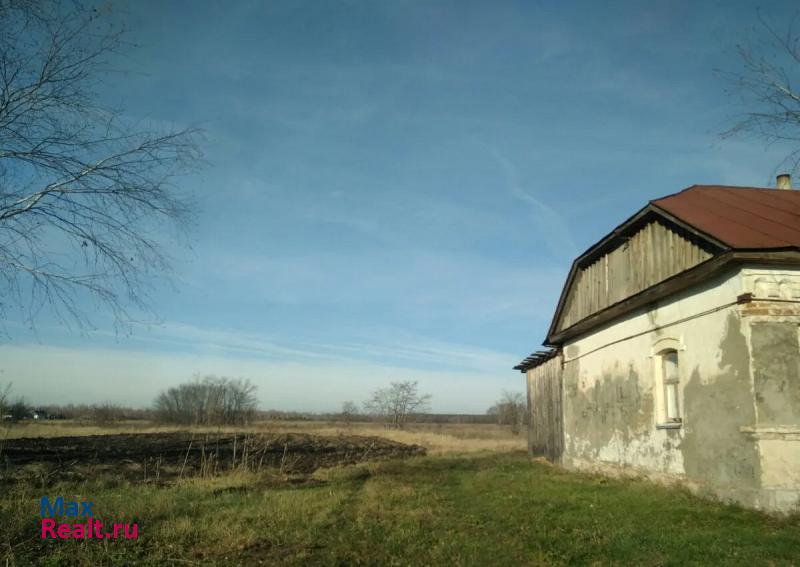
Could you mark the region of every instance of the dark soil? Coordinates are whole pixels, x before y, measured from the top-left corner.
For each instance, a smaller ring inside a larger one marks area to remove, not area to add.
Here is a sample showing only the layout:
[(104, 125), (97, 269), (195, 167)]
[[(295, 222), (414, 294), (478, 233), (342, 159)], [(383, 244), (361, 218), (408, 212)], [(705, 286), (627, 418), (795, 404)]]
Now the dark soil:
[(209, 475), (231, 470), (277, 469), (285, 474), (308, 474), (319, 468), (365, 461), (399, 458), (425, 454), (425, 449), (416, 445), (408, 445), (377, 437), (343, 436), (319, 436), (293, 433), (277, 435), (259, 434), (221, 434), (155, 433), (43, 438), (28, 438), (7, 440), (0, 449), (0, 481), (7, 483), (26, 478), (36, 477), (48, 483), (80, 477), (99, 471), (112, 471), (123, 478), (147, 481), (164, 481), (180, 476)]

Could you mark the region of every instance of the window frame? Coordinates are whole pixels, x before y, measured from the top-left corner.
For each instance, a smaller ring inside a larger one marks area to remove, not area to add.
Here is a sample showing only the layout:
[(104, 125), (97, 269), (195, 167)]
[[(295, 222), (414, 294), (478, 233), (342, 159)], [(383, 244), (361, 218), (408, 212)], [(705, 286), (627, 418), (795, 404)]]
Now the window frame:
[[(680, 429), (683, 424), (683, 401), (681, 397), (681, 353), (686, 349), (679, 338), (661, 338), (653, 344), (651, 357), (654, 361), (654, 383), (655, 425), (656, 429)], [(667, 366), (671, 357), (674, 357), (674, 370), (671, 376)], [(670, 390), (672, 390), (674, 409), (672, 417), (670, 417)]]

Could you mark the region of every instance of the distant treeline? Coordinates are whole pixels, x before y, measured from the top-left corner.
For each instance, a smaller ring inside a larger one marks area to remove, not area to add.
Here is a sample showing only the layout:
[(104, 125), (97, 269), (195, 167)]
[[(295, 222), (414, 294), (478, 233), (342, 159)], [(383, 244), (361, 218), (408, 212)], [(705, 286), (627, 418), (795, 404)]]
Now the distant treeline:
[(419, 393), (416, 381), (393, 382), (388, 386), (374, 391), (368, 401), (360, 405), (347, 400), (338, 412), (304, 412), (257, 409), (256, 386), (248, 380), (210, 375), (195, 375), (191, 380), (164, 390), (156, 398), (151, 408), (131, 408), (109, 402), (95, 404), (33, 405), (20, 396), (13, 402), (11, 384), (0, 387), (0, 420), (12, 422), (30, 420), (44, 420), (65, 419), (102, 425), (124, 421), (137, 420), (179, 425), (242, 425), (273, 420), (350, 423), (355, 422), (382, 423), (397, 428), (413, 423), (436, 424), (513, 424), (516, 432), (524, 420), (522, 396), (507, 393), (485, 414), (436, 414), (427, 412), (430, 395)]
[(111, 403), (91, 404), (43, 405), (35, 406), (17, 401), (16, 405), (21, 407), (13, 417), (20, 419), (31, 419), (42, 420), (65, 419), (92, 422), (99, 424), (119, 421), (136, 420), (152, 420), (155, 416), (154, 411), (150, 409), (125, 407)]
[[(363, 414), (344, 414), (340, 412), (323, 413), (281, 411), (277, 410), (258, 411), (258, 419), (265, 420), (310, 421), (357, 422), (370, 422), (383, 421), (383, 417)], [(453, 423), (474, 424), (497, 423), (496, 416), (485, 414), (447, 414), (422, 413), (418, 414), (410, 414), (407, 419), (407, 423)]]
[[(134, 408), (108, 403), (100, 404), (80, 404), (29, 406), (24, 418), (41, 420), (54, 419), (67, 419), (102, 424), (135, 420), (160, 421), (158, 412), (151, 408)], [(339, 412), (321, 413), (271, 410), (255, 410), (250, 421), (269, 421), (274, 420), (319, 422), (323, 421), (336, 422), (368, 422), (381, 421), (373, 416), (360, 414), (344, 415)], [(410, 415), (407, 423), (480, 424), (497, 423), (497, 416), (481, 414), (440, 414), (427, 413)]]

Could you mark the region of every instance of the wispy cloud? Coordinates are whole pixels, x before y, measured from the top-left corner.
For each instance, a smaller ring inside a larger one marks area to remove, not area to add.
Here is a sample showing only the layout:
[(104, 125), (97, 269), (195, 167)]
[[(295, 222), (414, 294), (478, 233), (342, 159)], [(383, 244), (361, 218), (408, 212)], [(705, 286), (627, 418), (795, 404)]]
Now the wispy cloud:
[(364, 336), (335, 340), (311, 340), (307, 338), (289, 337), (279, 339), (273, 336), (231, 330), (202, 328), (188, 324), (171, 322), (155, 327), (148, 333), (139, 335), (131, 344), (148, 344), (170, 349), (188, 350), (217, 356), (246, 357), (281, 362), (356, 364), (369, 363), (405, 367), (450, 369), (491, 373), (503, 372), (518, 358), (518, 353), (501, 352), (472, 345), (457, 344), (392, 330), (383, 329), (377, 332), (378, 336), (368, 339)]
[(483, 412), (506, 389), (521, 391), (523, 382), (519, 374), (504, 372), (429, 370), (372, 363), (368, 361), (313, 361), (297, 362), (266, 360), (261, 358), (222, 356), (218, 354), (189, 354), (95, 348), (66, 348), (40, 345), (0, 346), (0, 381), (13, 381), (14, 392), (37, 404), (95, 403), (105, 401), (146, 408), (160, 391), (188, 379), (195, 374), (213, 374), (246, 378), (258, 386), (261, 407), (303, 411), (337, 411), (346, 400), (364, 402), (372, 390), (397, 380), (418, 380), (421, 391), (432, 394), (432, 410), (440, 412)]
[(517, 169), (512, 161), (497, 148), (482, 142), (501, 170), (507, 187), (513, 197), (525, 203), (530, 207), (534, 221), (529, 228), (537, 232), (553, 254), (558, 257), (573, 257), (577, 251), (569, 224), (562, 214), (547, 204), (530, 191), (525, 189), (519, 179)]

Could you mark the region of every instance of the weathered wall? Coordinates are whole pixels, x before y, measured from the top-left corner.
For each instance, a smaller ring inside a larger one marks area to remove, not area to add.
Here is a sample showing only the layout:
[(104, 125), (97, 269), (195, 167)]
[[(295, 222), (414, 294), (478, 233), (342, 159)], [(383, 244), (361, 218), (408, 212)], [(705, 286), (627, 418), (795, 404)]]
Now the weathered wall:
[(800, 424), (800, 369), (798, 365), (800, 350), (798, 343), (798, 327), (797, 323), (780, 320), (771, 321), (755, 320), (750, 325), (754, 379), (754, 388), (760, 425), (778, 426), (792, 424)]
[(694, 266), (710, 258), (713, 254), (697, 238), (662, 220), (655, 220), (639, 228), (616, 246), (587, 265), (579, 267), (567, 293), (557, 330), (563, 330), (588, 316)]
[(686, 475), (721, 496), (737, 500), (752, 506), (757, 505), (757, 489), (759, 485), (759, 464), (757, 447), (753, 440), (742, 434), (741, 429), (756, 422), (747, 343), (741, 328), (742, 324), (738, 308), (727, 309), (723, 335), (718, 344), (718, 352), (714, 352), (715, 342), (705, 345), (709, 356), (717, 356), (717, 369), (704, 376), (697, 368), (693, 368), (682, 395), (685, 409), (685, 429), (680, 447)]
[(762, 506), (773, 509), (791, 509), (797, 503), (800, 493), (800, 344), (798, 337), (800, 322), (800, 271), (747, 267), (742, 272), (744, 290), (754, 294), (757, 300), (741, 308), (742, 320), (746, 322), (745, 333), (749, 332), (749, 340), (756, 418), (752, 426), (743, 430), (758, 446), (761, 487), (760, 498)]
[(533, 456), (542, 456), (555, 463), (560, 462), (563, 450), (562, 385), (562, 356), (557, 356), (528, 371), (527, 376), (528, 408), (530, 413), (528, 438), (529, 446), (529, 453)]
[[(790, 509), (800, 493), (800, 349), (798, 342), (798, 321), (785, 313), (750, 313), (762, 302), (729, 306), (741, 293), (753, 290), (754, 280), (747, 268), (722, 274), (713, 280), (622, 319), (564, 345), (564, 464), (575, 467), (633, 469), (659, 477), (684, 479), (691, 486), (756, 507)], [(658, 352), (665, 347), (677, 349), (680, 363), (679, 402), (683, 423), (665, 424), (658, 381)], [(777, 434), (776, 428), (794, 433)]]

